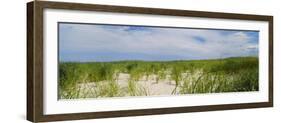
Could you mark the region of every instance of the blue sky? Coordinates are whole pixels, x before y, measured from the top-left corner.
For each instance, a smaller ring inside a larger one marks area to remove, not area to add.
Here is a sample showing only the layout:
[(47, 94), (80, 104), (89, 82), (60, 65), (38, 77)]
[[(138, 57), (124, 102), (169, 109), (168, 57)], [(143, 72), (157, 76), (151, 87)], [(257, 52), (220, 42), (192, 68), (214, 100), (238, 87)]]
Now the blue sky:
[(258, 56), (258, 49), (259, 31), (243, 31), (202, 29), (180, 28), (165, 28), (155, 27), (135, 26), (113, 25), (107, 25), (63, 23), (59, 23), (59, 61), (89, 62), (90, 61), (109, 61), (132, 60), (157, 61), (183, 60), (206, 59), (211, 59), (242, 56)]

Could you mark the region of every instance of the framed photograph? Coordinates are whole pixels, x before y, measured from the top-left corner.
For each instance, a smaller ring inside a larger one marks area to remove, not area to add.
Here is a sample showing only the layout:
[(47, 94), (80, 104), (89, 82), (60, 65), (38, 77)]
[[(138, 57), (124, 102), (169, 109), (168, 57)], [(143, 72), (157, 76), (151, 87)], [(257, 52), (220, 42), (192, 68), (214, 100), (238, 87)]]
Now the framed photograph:
[(35, 122), (42, 122), (130, 116), (178, 113), (251, 108), (268, 107), (273, 107), (273, 16), (209, 12), (148, 8), (73, 3), (34, 1), (27, 4), (27, 120)]

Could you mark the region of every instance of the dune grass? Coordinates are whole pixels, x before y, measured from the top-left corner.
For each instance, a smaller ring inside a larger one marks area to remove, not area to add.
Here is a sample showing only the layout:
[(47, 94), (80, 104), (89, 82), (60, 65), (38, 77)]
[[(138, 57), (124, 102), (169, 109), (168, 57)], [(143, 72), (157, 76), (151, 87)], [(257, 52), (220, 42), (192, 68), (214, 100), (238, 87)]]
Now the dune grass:
[[(147, 96), (150, 95), (146, 88), (138, 85), (138, 81), (142, 79), (149, 81), (154, 75), (155, 77), (156, 84), (167, 79), (175, 83), (174, 88), (170, 95), (177, 94), (186, 94), (209, 93), (236, 92), (253, 91), (259, 91), (258, 82), (258, 57), (234, 57), (236, 58), (231, 58), (207, 60), (188, 60), (170, 61), (127, 61), (105, 62), (63, 62), (59, 63), (59, 99), (71, 99), (93, 97), (105, 97), (128, 96), (138, 96), (143, 95)], [(81, 89), (78, 85), (85, 83), (95, 83), (95, 87), (92, 90), (95, 96), (89, 96), (80, 93)], [(121, 73), (129, 74), (130, 78), (127, 83), (128, 83), (127, 88), (121, 88), (118, 84), (118, 78)]]

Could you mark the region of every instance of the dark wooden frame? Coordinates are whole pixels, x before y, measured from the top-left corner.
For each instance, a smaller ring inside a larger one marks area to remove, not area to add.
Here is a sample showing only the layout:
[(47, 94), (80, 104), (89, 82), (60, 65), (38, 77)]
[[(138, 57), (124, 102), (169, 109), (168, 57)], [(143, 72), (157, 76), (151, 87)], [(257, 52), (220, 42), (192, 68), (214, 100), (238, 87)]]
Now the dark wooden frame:
[[(119, 117), (128, 116), (151, 115), (161, 114), (180, 113), (190, 112), (209, 111), (220, 110), (241, 109), (248, 108), (269, 107), (273, 107), (273, 16), (255, 15), (241, 14), (225, 13), (209, 12), (193, 11), (181, 10), (161, 9), (149, 8), (131, 7), (119, 6), (99, 5), (89, 4), (69, 3), (55, 2), (37, 1), (27, 3), (27, 120), (34, 122), (59, 121), (64, 120), (70, 120), (91, 119), (96, 118)], [(269, 22), (269, 60), (269, 89), (268, 102), (245, 103), (239, 104), (213, 105), (203, 106), (181, 107), (172, 108), (172, 107), (152, 109), (131, 110), (113, 111), (100, 112), (84, 113), (62, 114), (50, 115), (45, 115), (43, 112), (43, 65), (43, 18), (43, 12), (45, 8), (75, 10), (92, 11), (114, 12), (121, 13), (132, 13), (143, 14), (160, 15), (181, 16), (198, 17), (213, 18), (228, 19), (249, 20), (264, 21)]]

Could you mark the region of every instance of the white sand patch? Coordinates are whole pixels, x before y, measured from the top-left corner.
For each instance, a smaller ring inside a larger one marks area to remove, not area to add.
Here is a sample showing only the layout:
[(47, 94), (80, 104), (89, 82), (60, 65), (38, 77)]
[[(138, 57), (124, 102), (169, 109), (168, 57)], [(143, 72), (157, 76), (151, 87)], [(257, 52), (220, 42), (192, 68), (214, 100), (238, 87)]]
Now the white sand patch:
[[(138, 93), (143, 93), (140, 95), (147, 95), (145, 96), (154, 95), (167, 95), (178, 94), (179, 89), (178, 89), (173, 93), (174, 90), (176, 86), (175, 81), (171, 79), (171, 76), (169, 75), (166, 76), (165, 79), (161, 79), (157, 81), (157, 75), (151, 75), (147, 77), (146, 76), (140, 77), (141, 78), (137, 81), (135, 81)], [(96, 97), (96, 92), (100, 91), (101, 88), (99, 87), (109, 84), (109, 81), (102, 81), (100, 82), (92, 82), (79, 84), (78, 87), (80, 90), (79, 95), (85, 98), (91, 98)], [(130, 80), (130, 74), (123, 73), (119, 73), (117, 78), (115, 82), (118, 84), (120, 91), (124, 91), (122, 92), (120, 92), (121, 96), (130, 96), (128, 92), (128, 83)]]

